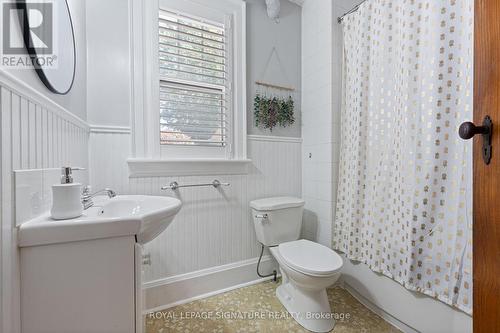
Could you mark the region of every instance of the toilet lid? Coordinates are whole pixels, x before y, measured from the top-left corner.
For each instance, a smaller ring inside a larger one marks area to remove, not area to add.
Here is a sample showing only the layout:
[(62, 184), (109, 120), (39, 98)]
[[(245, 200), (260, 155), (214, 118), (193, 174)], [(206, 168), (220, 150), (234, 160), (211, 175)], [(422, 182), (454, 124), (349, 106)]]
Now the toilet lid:
[(343, 264), (342, 258), (335, 252), (329, 248), (320, 244), (306, 240), (299, 240), (290, 242), (279, 244), (279, 252), (281, 256), (290, 267), (300, 272), (317, 275), (330, 275), (340, 270)]
[(293, 197), (276, 197), (272, 198), (267, 198), (255, 200), (251, 201), (250, 204), (251, 208), (261, 211), (270, 211), (288, 208), (300, 207), (304, 206), (305, 201), (301, 199)]

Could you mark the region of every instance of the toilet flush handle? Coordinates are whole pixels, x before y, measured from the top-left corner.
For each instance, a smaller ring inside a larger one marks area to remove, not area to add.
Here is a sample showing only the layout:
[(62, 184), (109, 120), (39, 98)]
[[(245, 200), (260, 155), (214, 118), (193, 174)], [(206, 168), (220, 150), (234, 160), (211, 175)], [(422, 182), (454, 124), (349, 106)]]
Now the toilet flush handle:
[(268, 214), (259, 214), (255, 215), (255, 219), (256, 218), (264, 220), (267, 220), (268, 218)]

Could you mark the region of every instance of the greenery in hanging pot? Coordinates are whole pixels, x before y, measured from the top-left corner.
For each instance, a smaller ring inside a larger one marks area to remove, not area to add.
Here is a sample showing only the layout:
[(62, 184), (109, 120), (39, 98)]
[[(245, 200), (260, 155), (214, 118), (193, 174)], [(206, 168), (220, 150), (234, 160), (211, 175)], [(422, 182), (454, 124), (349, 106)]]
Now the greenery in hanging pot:
[(282, 127), (286, 127), (289, 126), (295, 122), (294, 113), (294, 101), (292, 97), (284, 98), (262, 96), (257, 94), (254, 99), (254, 106), (255, 126), (271, 130), (278, 125)]

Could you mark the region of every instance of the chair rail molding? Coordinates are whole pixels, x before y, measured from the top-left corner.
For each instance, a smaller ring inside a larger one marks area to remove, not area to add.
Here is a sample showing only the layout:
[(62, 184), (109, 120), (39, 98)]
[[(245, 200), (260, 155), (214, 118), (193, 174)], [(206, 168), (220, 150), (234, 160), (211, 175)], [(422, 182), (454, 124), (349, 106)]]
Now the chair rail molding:
[(53, 113), (65, 120), (70, 122), (79, 127), (87, 130), (87, 132), (90, 128), (87, 122), (72, 113), (60, 105), (44, 95), (37, 90), (15, 77), (11, 74), (0, 68), (0, 85), (8, 88), (12, 92), (32, 102), (48, 109)]
[(301, 7), (302, 7), (305, 1), (308, 1), (306, 0), (289, 0), (290, 2), (295, 4)]
[(117, 126), (97, 125), (89, 125), (91, 134), (92, 133), (113, 134), (131, 134), (132, 130), (131, 131), (131, 127), (125, 126)]
[(299, 144), (303, 142), (302, 138), (296, 137), (273, 136), (259, 135), (249, 135), (248, 134), (247, 139), (253, 141), (258, 141), (279, 142), (299, 143)]

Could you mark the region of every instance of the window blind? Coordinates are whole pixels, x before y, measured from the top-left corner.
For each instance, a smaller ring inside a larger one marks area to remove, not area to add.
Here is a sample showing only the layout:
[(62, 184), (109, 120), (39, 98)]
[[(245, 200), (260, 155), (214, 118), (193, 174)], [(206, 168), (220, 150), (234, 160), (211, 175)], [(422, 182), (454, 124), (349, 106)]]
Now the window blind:
[(160, 121), (161, 145), (184, 145), (213, 146), (224, 147), (227, 143), (228, 124), (227, 77), (227, 44), (224, 26), (199, 19), (195, 19), (160, 9), (159, 16), (159, 62), (160, 82), (159, 86), (160, 106)]

